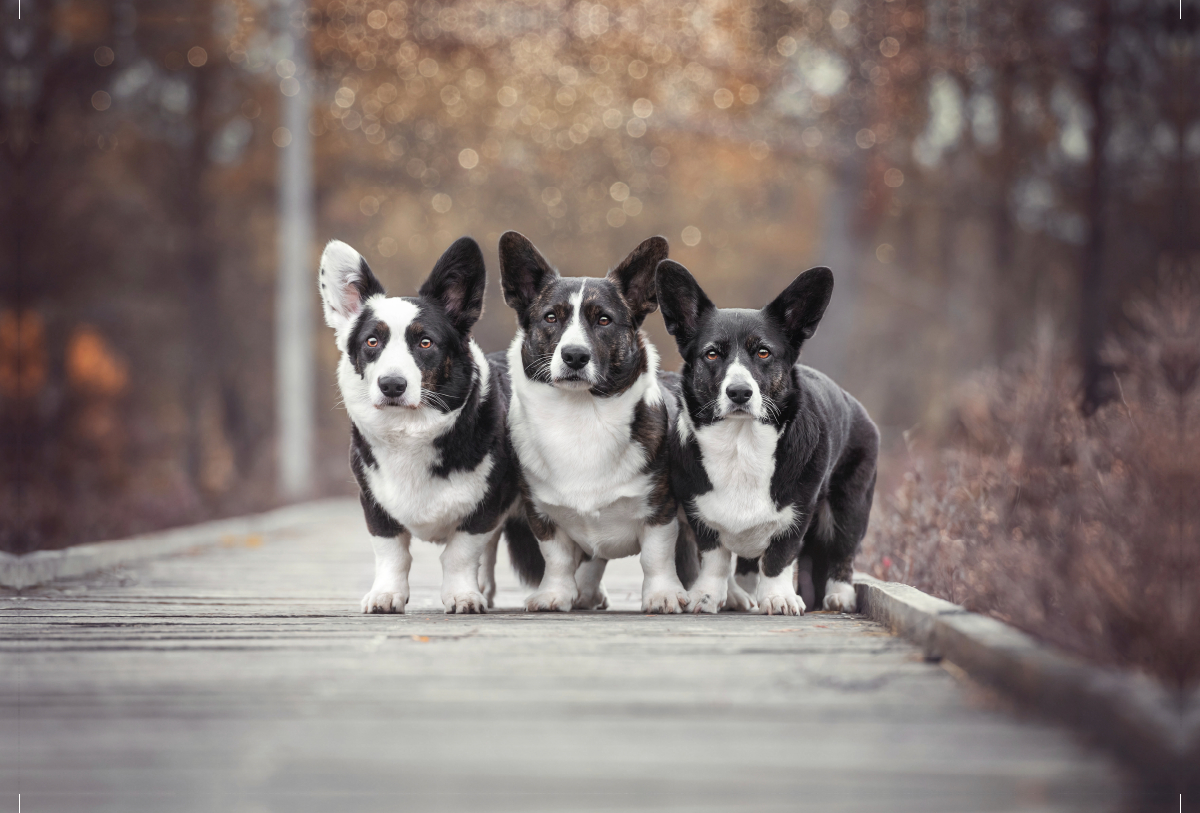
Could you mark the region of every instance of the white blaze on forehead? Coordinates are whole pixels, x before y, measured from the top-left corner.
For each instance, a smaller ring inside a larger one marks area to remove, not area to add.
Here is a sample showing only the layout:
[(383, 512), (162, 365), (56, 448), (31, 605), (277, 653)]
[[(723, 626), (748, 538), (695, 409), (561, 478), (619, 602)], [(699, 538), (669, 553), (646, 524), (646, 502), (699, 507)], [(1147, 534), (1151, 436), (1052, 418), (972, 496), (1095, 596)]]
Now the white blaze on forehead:
[(380, 377), (399, 375), (407, 380), (407, 388), (403, 397), (404, 402), (414, 404), (419, 403), (421, 395), (421, 371), (412, 354), (406, 339), (406, 331), (419, 314), (419, 308), (415, 303), (399, 298), (375, 297), (367, 302), (376, 320), (387, 325), (389, 333), (387, 342), (377, 359), (366, 367), (368, 384), (371, 388), (373, 397), (383, 398), (381, 394), (377, 395), (377, 382)]
[(588, 338), (582, 324), (582, 317), (581, 313), (583, 296), (586, 285), (586, 279), (581, 285), (579, 290), (568, 299), (572, 307), (572, 313), (566, 329), (561, 337), (559, 345), (578, 345), (589, 346)]
[[(558, 378), (573, 372), (562, 359), (562, 348), (570, 346), (583, 346), (590, 351), (591, 347), (587, 334), (583, 327), (581, 313), (583, 296), (587, 281), (583, 280), (578, 291), (570, 296), (569, 300), (572, 310), (567, 326), (559, 340), (554, 352), (551, 365), (551, 377)], [(588, 364), (581, 370), (576, 372), (590, 379), (593, 365), (590, 360)]]

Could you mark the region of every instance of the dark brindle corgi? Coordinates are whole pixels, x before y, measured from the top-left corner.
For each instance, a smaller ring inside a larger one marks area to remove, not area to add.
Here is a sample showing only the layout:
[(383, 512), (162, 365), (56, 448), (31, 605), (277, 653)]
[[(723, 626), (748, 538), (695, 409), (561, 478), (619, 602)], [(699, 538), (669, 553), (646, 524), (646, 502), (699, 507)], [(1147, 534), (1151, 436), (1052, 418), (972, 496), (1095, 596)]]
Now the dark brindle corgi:
[(447, 613), (483, 613), (493, 597), (495, 550), (503, 522), (519, 496), (518, 479), (505, 432), (509, 383), (502, 353), (486, 358), (469, 333), (481, 314), (486, 282), (484, 259), (476, 242), (464, 236), (446, 250), (415, 297), (388, 297), (363, 258), (344, 242), (329, 242), (321, 259), (319, 280), (326, 321), (334, 329), (341, 354), (337, 380), (352, 423), (351, 460), (375, 554), (375, 582), (361, 602), (363, 612), (403, 612), (409, 599), (410, 536), (444, 544), (441, 598)]
[[(645, 241), (603, 278), (560, 277), (525, 236), (508, 231), (499, 242), (504, 297), (518, 316), (518, 331), (508, 351), (513, 390), (508, 422), (527, 500), (527, 514), (545, 561), (543, 574), (531, 566), (522, 570), (527, 581), (540, 577), (540, 586), (527, 601), (527, 609), (568, 611), (574, 608), (604, 608), (608, 603), (600, 582), (607, 559), (639, 554), (643, 570), (642, 609), (647, 612), (680, 612), (688, 597), (676, 569), (677, 505), (670, 491), (667, 439), (679, 411), (676, 398), (659, 378), (657, 353), (640, 329), (644, 318), (657, 308), (654, 276), (657, 263), (668, 255), (667, 241), (659, 236)], [(514, 545), (514, 561), (521, 562)]]
[(816, 605), (833, 611), (854, 612), (856, 595), (851, 584), (852, 562), (867, 527), (876, 474), (878, 431), (863, 407), (826, 376), (797, 362), (802, 345), (814, 333), (832, 294), (833, 276), (828, 268), (814, 268), (798, 276), (777, 299), (761, 310), (715, 308), (684, 266), (669, 260), (658, 265), (657, 284), (664, 319), (684, 359), (682, 390), (685, 407), (672, 441), (672, 487), (684, 507), (701, 551), (700, 575), (689, 594), (692, 610), (715, 612), (727, 603), (745, 605), (747, 597), (732, 576), (731, 555), (739, 556), (739, 573), (757, 559), (756, 600), (761, 611), (772, 614), (802, 614), (805, 606), (793, 583), (793, 566), (801, 549), (811, 560)]

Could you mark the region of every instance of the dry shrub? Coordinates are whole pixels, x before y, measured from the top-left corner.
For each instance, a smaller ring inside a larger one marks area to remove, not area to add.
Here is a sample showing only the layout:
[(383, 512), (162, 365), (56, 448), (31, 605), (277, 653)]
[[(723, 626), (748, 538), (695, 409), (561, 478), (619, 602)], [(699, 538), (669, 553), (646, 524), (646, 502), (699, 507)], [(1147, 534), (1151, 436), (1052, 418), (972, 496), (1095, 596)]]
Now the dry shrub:
[(1200, 310), (1195, 293), (1179, 279), (1160, 287), (1160, 298), (1131, 309), (1131, 330), (1108, 350), (1117, 397), (1088, 417), (1079, 408), (1079, 376), (1066, 351), (1047, 340), (1005, 368), (980, 373), (960, 390), (955, 439), (940, 450), (922, 452), (909, 445), (909, 469), (896, 493), (882, 498), (857, 566), (880, 578), (903, 582), (998, 618), (1096, 662), (1140, 668), (1180, 687), (1200, 677), (1197, 585), (1200, 581), (1199, 437)]

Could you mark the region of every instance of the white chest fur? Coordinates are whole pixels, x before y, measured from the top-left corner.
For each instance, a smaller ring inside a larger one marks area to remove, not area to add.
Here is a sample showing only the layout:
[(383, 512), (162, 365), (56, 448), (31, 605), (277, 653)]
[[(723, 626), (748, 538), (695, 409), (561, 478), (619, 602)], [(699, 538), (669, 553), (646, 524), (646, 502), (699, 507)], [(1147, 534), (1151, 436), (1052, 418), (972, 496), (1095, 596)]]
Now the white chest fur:
[(721, 542), (726, 548), (743, 557), (753, 558), (761, 555), (773, 537), (791, 526), (797, 520), (795, 509), (790, 505), (778, 510), (769, 491), (775, 468), (774, 452), (780, 435), (772, 426), (751, 419), (728, 419), (695, 430), (695, 436), (702, 452), (704, 467), (713, 489), (695, 498), (694, 506), (701, 519), (720, 534)]
[(527, 379), (522, 370), (519, 345), (524, 339), (519, 333), (508, 353), (513, 376), (513, 395), (508, 418), (512, 440), (535, 507), (567, 532), (587, 553), (613, 559), (638, 553), (640, 533), (651, 508), (647, 501), (653, 485), (643, 471), (647, 461), (645, 448), (630, 437), (630, 426), (637, 402), (662, 403), (654, 364), (628, 391), (609, 398), (598, 398), (585, 391), (560, 389)]
[[(365, 467), (364, 472), (369, 487), (377, 502), (395, 519), (418, 538), (434, 542), (445, 542), (486, 495), (489, 475), (494, 464), (492, 454), (486, 454), (474, 470), (453, 472), (449, 477), (434, 477), (430, 470), (440, 463), (440, 453), (434, 441), (453, 426), (462, 410), (442, 414), (429, 407), (413, 410), (398, 408), (376, 409), (360, 390), (359, 377), (344, 357), (339, 370), (339, 381), (349, 415), (370, 446), (376, 465)], [(489, 371), (486, 359), (472, 341), (471, 350), (476, 363), (478, 379), (486, 396)]]

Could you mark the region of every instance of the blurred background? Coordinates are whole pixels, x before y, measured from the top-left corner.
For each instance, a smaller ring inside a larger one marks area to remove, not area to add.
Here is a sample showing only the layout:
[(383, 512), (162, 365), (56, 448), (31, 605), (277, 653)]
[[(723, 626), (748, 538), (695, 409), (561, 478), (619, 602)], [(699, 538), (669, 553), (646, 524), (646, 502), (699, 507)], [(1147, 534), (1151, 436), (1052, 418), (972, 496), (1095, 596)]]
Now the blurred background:
[[(860, 398), (882, 428), (885, 450), (881, 496), (911, 481), (915, 449), (973, 439), (1012, 464), (1011, 434), (990, 418), (1015, 402), (997, 382), (1007, 366), (1051, 357), (1031, 385), (1073, 421), (1131, 400), (1119, 374), (1133, 339), (1154, 345), (1143, 360), (1179, 387), (1141, 388), (1180, 425), (1169, 444), (1178, 453), (1197, 370), (1194, 311), (1166, 312), (1195, 293), (1200, 136), (1197, 6), (1145, 0), (749, 0), (557, 0), (20, 0), (2, 0), (0, 395), (4, 412), (0, 548), (17, 553), (117, 537), (312, 497), (356, 493), (347, 462), (347, 420), (337, 401), (333, 333), (321, 323), (314, 276), (321, 245), (335, 237), (356, 246), (393, 294), (411, 295), (449, 242), (466, 233), (482, 243), (490, 270), (487, 309), (475, 335), (487, 351), (506, 347), (515, 321), (499, 295), (496, 241), (505, 229), (521, 230), (566, 274), (601, 275), (648, 235), (662, 234), (719, 305), (761, 307), (804, 268), (825, 263), (837, 275), (833, 305), (805, 357)], [(680, 360), (657, 315), (647, 325), (669, 370)], [(885, 571), (893, 565), (884, 539), (870, 563)], [(1168, 488), (1196, 485), (1165, 463)], [(1168, 425), (1149, 418), (1141, 437)]]

